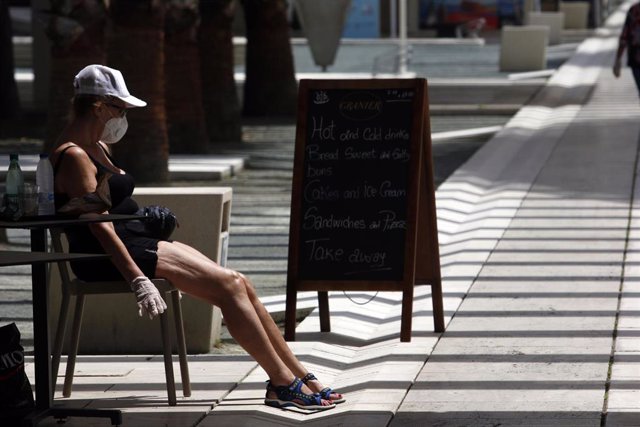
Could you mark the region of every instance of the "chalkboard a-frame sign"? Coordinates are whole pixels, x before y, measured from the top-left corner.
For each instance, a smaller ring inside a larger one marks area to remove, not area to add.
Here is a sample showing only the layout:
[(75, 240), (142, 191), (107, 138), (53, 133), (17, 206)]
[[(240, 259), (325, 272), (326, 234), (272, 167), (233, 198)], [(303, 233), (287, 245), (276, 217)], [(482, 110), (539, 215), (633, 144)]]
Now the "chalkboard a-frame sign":
[(371, 79), (367, 80), (301, 80), (299, 90), (289, 247), (285, 325), (285, 339), (295, 340), (295, 319), (298, 291), (318, 291), (321, 331), (330, 332), (328, 291), (403, 291), (400, 341), (410, 341), (414, 285), (427, 284), (432, 287), (434, 325), (437, 332), (444, 331), (441, 282), (426, 81), (422, 79)]

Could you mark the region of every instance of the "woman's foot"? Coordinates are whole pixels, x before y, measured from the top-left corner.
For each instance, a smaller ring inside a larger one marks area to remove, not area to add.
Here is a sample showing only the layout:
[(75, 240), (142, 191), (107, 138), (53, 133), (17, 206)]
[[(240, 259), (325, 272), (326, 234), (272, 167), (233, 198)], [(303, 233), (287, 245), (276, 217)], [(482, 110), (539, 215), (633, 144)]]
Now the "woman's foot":
[(300, 380), (308, 386), (311, 391), (315, 393), (319, 393), (322, 398), (330, 401), (336, 404), (345, 402), (346, 398), (340, 393), (335, 392), (335, 391), (328, 387), (324, 387), (316, 377), (313, 373), (308, 373)]
[(273, 385), (270, 380), (267, 383), (267, 392), (265, 398), (265, 405), (281, 408), (293, 406), (301, 409), (310, 410), (324, 410), (334, 408), (335, 404), (328, 400), (324, 399), (318, 394), (309, 394), (304, 392), (302, 388), (307, 389), (297, 376), (291, 384), (284, 386)]

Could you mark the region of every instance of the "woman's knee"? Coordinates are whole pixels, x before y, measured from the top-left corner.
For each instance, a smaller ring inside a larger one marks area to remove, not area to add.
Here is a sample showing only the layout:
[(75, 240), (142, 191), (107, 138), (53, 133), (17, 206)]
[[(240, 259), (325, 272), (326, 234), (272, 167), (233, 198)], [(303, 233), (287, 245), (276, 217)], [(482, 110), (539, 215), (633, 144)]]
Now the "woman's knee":
[(234, 270), (234, 274), (236, 274), (241, 280), (245, 290), (248, 296), (251, 300), (256, 300), (257, 298), (257, 294), (253, 285), (251, 281), (242, 273), (235, 271)]
[(238, 272), (230, 269), (226, 269), (225, 273), (218, 284), (220, 299), (224, 301), (233, 298), (246, 298), (248, 295), (246, 283), (247, 281), (245, 276)]

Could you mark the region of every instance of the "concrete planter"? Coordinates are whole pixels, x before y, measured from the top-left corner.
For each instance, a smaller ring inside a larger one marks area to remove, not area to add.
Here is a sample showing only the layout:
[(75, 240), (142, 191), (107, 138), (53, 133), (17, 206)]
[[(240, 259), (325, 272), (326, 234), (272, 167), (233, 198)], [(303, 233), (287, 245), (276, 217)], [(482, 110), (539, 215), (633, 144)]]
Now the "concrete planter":
[(549, 34), (548, 43), (552, 45), (561, 43), (562, 30), (564, 27), (565, 16), (563, 12), (529, 12), (527, 15), (527, 25), (542, 26), (547, 26), (549, 29)]
[(546, 49), (548, 42), (549, 27), (545, 26), (506, 26), (502, 28), (500, 59), (500, 71), (531, 71), (542, 70), (546, 68)]
[(588, 26), (588, 17), (590, 5), (589, 2), (578, 1), (572, 2), (561, 2), (559, 4), (559, 11), (565, 13), (564, 28), (567, 29), (586, 29)]

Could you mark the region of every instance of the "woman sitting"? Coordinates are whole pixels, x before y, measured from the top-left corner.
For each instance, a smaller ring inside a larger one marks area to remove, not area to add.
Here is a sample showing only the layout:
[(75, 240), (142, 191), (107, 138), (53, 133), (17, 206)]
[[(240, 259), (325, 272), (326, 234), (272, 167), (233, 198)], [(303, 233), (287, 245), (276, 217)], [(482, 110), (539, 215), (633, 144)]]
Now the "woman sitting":
[[(143, 237), (127, 230), (126, 225), (104, 222), (66, 230), (71, 251), (82, 253), (105, 253), (111, 256), (109, 260), (72, 264), (73, 272), (81, 279), (98, 281), (124, 278), (130, 284), (137, 301), (140, 316), (146, 313), (152, 318), (164, 312), (166, 305), (150, 278), (165, 278), (181, 291), (220, 307), (231, 335), (265, 370), (269, 378), (265, 400), (265, 404), (277, 407), (295, 406), (304, 409), (329, 409), (346, 400), (342, 395), (321, 384), (313, 374), (309, 373), (292, 352), (247, 278), (240, 273), (220, 266), (190, 246), (179, 242)], [(127, 130), (126, 112), (129, 108), (144, 107), (145, 102), (129, 94), (120, 71), (100, 65), (88, 65), (74, 79), (73, 117), (61, 136), (50, 157), (54, 167), (56, 204), (59, 212), (80, 212), (132, 214), (139, 208), (131, 196), (134, 189), (134, 179), (115, 164), (106, 145), (118, 142)]]

